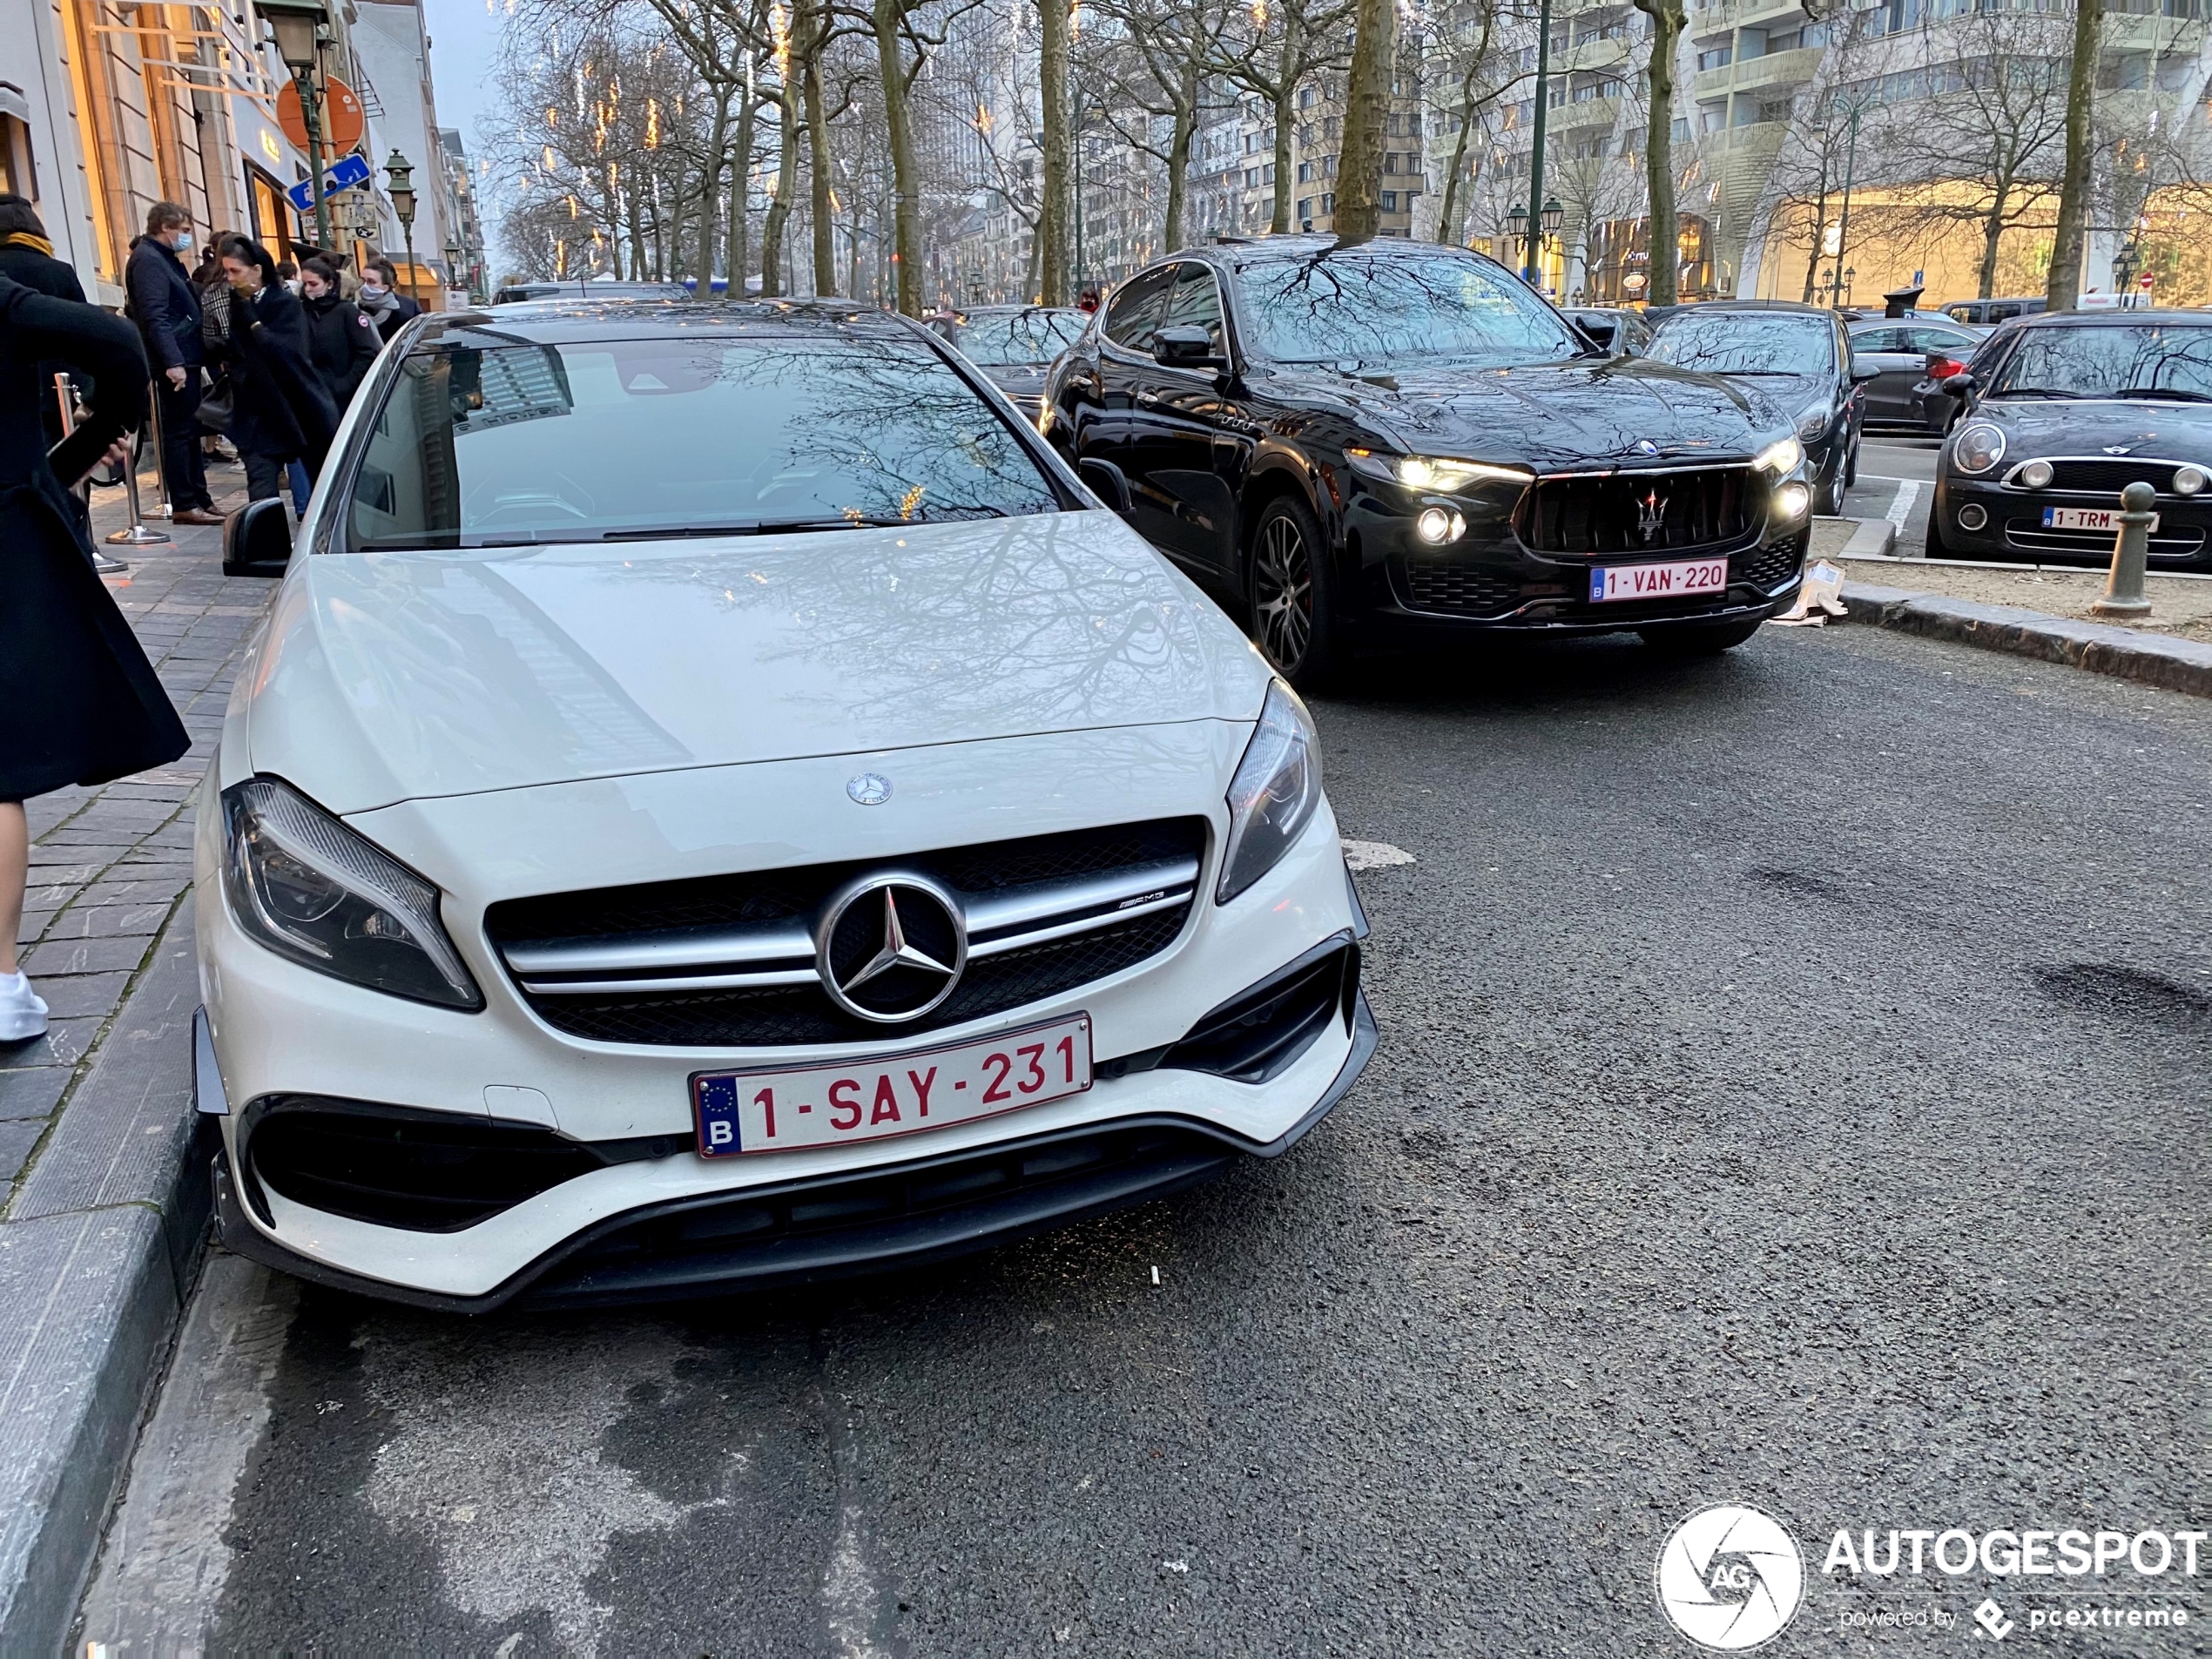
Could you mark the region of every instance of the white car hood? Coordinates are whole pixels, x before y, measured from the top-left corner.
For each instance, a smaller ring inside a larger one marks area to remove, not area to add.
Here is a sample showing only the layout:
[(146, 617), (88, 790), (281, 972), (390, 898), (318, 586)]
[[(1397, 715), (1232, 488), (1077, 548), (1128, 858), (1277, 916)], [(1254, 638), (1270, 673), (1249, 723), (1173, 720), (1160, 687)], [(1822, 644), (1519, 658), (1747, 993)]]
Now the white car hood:
[(1270, 676), (1261, 658), (1205, 597), (1112, 515), (1096, 510), (907, 528), (448, 552), (307, 556), (294, 562), (251, 672), (247, 722), (252, 770), (284, 777), (333, 812), (357, 813), (397, 801), (628, 774), (1209, 718), (1256, 719)]

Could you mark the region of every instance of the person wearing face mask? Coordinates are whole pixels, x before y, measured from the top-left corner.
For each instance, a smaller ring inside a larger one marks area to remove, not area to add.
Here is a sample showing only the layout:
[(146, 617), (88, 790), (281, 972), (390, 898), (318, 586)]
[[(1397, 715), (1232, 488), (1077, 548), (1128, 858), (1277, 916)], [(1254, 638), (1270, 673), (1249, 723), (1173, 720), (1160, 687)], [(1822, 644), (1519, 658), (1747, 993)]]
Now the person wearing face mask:
[(289, 462), (301, 462), (310, 479), (318, 473), (334, 432), (338, 412), (311, 361), (308, 329), (301, 302), (282, 285), (268, 250), (246, 238), (233, 235), (218, 248), (228, 286), (223, 351), (229, 368), (234, 401), (229, 435), (245, 462), (251, 500), (277, 498)]
[(337, 269), (323, 258), (310, 256), (300, 266), (301, 300), (306, 313), (313, 364), (341, 416), (381, 350), (382, 341), (371, 321), (354, 304), (340, 297)]
[(146, 233), (133, 240), (124, 275), (130, 314), (138, 328), (155, 380), (161, 442), (161, 470), (173, 522), (186, 524), (220, 524), (208, 490), (198, 419), (204, 360), (201, 304), (180, 255), (192, 245), (189, 218), (182, 206), (164, 200), (148, 211)]
[(370, 317), (381, 340), (388, 342), (408, 320), (420, 314), (419, 303), (398, 293), (395, 269), (388, 260), (378, 259), (365, 267), (357, 302), (360, 309)]

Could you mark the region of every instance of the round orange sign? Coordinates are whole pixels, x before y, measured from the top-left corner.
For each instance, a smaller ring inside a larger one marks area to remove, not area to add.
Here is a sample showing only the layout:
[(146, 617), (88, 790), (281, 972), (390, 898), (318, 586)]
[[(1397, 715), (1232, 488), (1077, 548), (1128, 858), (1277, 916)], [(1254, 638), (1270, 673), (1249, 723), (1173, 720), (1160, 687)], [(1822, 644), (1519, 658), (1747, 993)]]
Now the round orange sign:
[[(365, 118), (360, 101), (351, 88), (336, 78), (326, 78), (321, 110), (322, 141), (326, 161), (348, 152), (361, 140)], [(304, 152), (309, 141), (296, 80), (288, 80), (279, 92), (276, 105), (279, 125), (287, 138)]]

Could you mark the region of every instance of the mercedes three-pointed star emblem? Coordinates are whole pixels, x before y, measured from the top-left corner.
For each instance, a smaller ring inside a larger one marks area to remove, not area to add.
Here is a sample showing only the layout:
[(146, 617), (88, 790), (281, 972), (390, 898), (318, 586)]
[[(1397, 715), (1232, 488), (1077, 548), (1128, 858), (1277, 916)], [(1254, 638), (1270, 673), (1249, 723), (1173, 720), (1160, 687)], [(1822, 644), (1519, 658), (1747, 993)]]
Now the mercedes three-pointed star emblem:
[(874, 1023), (898, 1023), (917, 1019), (940, 1006), (954, 991), (964, 970), (968, 952), (966, 922), (952, 894), (926, 877), (903, 873), (882, 873), (861, 878), (839, 892), (825, 910), (817, 933), (816, 968), (826, 992), (846, 1011)]

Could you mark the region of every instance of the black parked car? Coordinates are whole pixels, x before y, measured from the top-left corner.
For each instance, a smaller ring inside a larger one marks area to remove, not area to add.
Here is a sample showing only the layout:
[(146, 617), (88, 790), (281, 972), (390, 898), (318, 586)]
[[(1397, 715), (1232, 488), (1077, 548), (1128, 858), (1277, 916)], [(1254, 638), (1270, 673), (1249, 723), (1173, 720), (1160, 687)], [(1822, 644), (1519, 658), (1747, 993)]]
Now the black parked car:
[(1572, 307), (1562, 313), (1597, 344), (1616, 354), (1637, 354), (1648, 344), (1652, 329), (1641, 313), (1632, 309), (1611, 307)]
[(1049, 438), (1117, 494), (1116, 469), (1131, 520), (1154, 543), (1231, 602), (1276, 665), (1302, 685), (1326, 677), (1358, 644), (1427, 632), (1639, 633), (1656, 645), (1715, 651), (1743, 641), (1795, 594), (1810, 530), (1802, 450), (1785, 416), (1731, 381), (1597, 350), (1501, 266), (1466, 250), (1389, 239), (1345, 246), (1325, 236), (1291, 236), (1190, 251), (1130, 280), (1050, 373), (1042, 423)]
[(1854, 367), (1843, 322), (1831, 312), (1788, 302), (1741, 300), (1709, 302), (1676, 308), (1659, 323), (1646, 352), (1653, 360), (1749, 381), (1793, 420), (1796, 435), (1805, 448), (1818, 513), (1840, 515), (1846, 487), (1855, 482), (1865, 402), (1862, 383), (1878, 372), (1871, 367)]
[[(1977, 345), (1964, 357), (1937, 357), (1927, 361), (1924, 377), (1912, 387), (1908, 401), (1916, 421), (1927, 430), (1947, 435), (1964, 408), (1964, 381), (1957, 381), (1957, 377), (1996, 361), (2018, 325), (2015, 320), (1986, 331)], [(1956, 395), (1946, 389), (1956, 381), (1961, 388)]]
[(1090, 314), (1072, 307), (1004, 306), (978, 307), (932, 319), (929, 323), (990, 379), (1034, 421), (1040, 414), (1046, 372), (1055, 357), (1082, 334)]
[(1966, 398), (1966, 410), (1939, 454), (1927, 550), (1931, 556), (2108, 563), (2114, 549), (2120, 492), (2129, 482), (2148, 482), (2157, 492), (2158, 523), (2149, 534), (2150, 559), (2168, 568), (2212, 569), (2212, 314), (2200, 310), (2046, 314), (2013, 324), (1996, 350), (1948, 385)]

